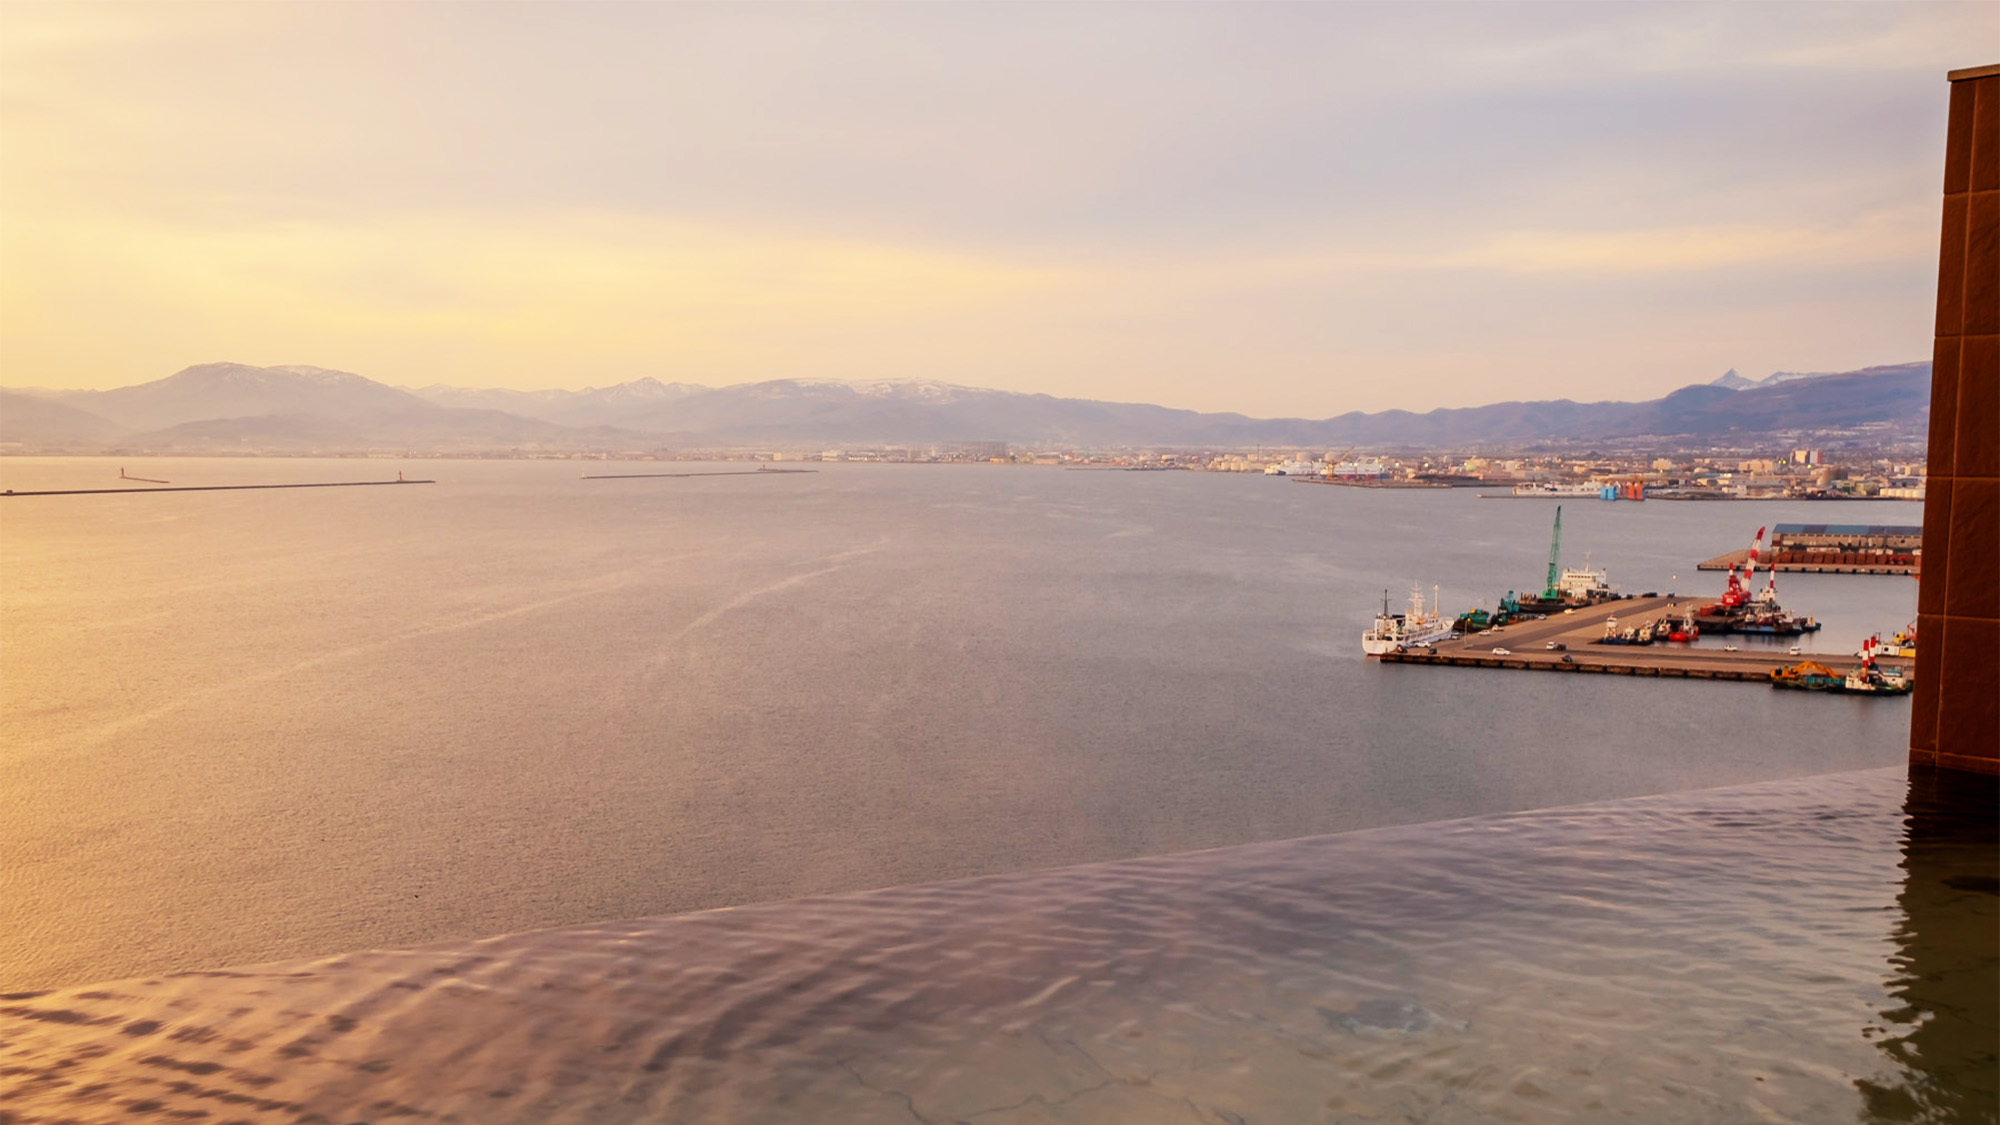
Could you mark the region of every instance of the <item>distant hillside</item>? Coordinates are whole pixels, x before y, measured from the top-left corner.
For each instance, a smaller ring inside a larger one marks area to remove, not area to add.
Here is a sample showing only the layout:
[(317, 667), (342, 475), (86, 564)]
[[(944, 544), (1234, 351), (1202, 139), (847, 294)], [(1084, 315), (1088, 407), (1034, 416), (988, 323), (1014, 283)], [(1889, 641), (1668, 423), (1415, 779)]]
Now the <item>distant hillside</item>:
[(987, 440), (1091, 446), (1203, 443), (1218, 426), (1238, 425), (1254, 428), (1261, 423), (1239, 415), (1214, 415), (1141, 404), (1118, 404), (918, 382), (845, 383), (802, 380), (783, 380), (723, 388), (684, 397), (628, 418), (624, 425), (691, 442), (761, 444), (798, 441), (905, 445)]
[(286, 414), (322, 417), (353, 417), (374, 412), (422, 407), (426, 404), (414, 396), (354, 374), (307, 366), (260, 368), (231, 363), (211, 363), (186, 368), (165, 379), (106, 391), (60, 392), (64, 403), (92, 412), (132, 430), (152, 430), (211, 419)]
[(120, 447), (162, 453), (241, 452), (300, 453), (324, 451), (361, 452), (365, 451), (471, 453), (499, 450), (590, 451), (642, 451), (657, 444), (652, 436), (607, 428), (566, 427), (496, 411), (442, 408), (420, 404), (414, 408), (333, 417), (307, 414), (274, 414), (198, 421), (123, 438)]
[(1928, 411), (1930, 364), (1921, 362), (1826, 375), (1778, 374), (1756, 382), (1740, 379), (1743, 390), (1722, 382), (1684, 387), (1661, 399), (1634, 403), (1577, 403), (1566, 400), (1503, 403), (1471, 408), (1439, 410), (1420, 415), (1400, 411), (1343, 415), (1327, 422), (1326, 440), (1418, 445), (1458, 445), (1486, 441), (1575, 441), (1644, 436), (1710, 438), (1784, 432), (1843, 429), (1883, 423), (1917, 426)]
[(1739, 391), (1716, 385), (1687, 387), (1659, 400), (1637, 403), (1513, 402), (1468, 408), (1347, 414), (1324, 420), (1266, 419), (918, 383), (851, 384), (783, 381), (736, 386), (684, 397), (625, 419), (623, 425), (688, 441), (747, 444), (808, 441), (910, 444), (986, 438), (1026, 444), (1207, 446), (1288, 445), (1450, 446), (1502, 441), (1564, 441), (1648, 435), (1694, 437), (1850, 427), (1881, 422), (1915, 424), (1928, 406), (1929, 364), (1919, 363), (1841, 374), (1762, 382)]
[(107, 391), (8, 391), (0, 404), (0, 439), (32, 449), (73, 450), (108, 448), (154, 452), (345, 452), (378, 451), (478, 452), (513, 450), (632, 451), (653, 447), (656, 437), (599, 425), (569, 426), (490, 409), (435, 406), (418, 396), (350, 373), (308, 366), (260, 368), (227, 362), (191, 366), (161, 380)]
[(648, 379), (580, 391), (472, 390), (431, 385), (413, 393), (326, 368), (205, 364), (147, 384), (109, 391), (9, 393), (0, 403), (0, 419), (10, 440), (32, 448), (111, 447), (156, 451), (569, 450), (632, 451), (658, 448), (845, 445), (923, 446), (985, 440), (1069, 447), (1463, 447), (1482, 443), (1587, 441), (1644, 437), (1755, 441), (1760, 435), (1888, 425), (1919, 435), (1928, 408), (1929, 364), (1915, 363), (1831, 374), (1778, 373), (1754, 382), (1734, 373), (1644, 403), (1537, 401), (1415, 412), (1349, 413), (1325, 420), (1271, 419), (979, 389), (934, 382), (851, 383), (786, 379), (714, 389)]
[(96, 414), (62, 402), (12, 391), (0, 391), (0, 442), (15, 443), (42, 448), (89, 447), (112, 441), (124, 431), (122, 427)]
[(709, 391), (709, 387), (682, 383), (664, 383), (649, 377), (602, 388), (590, 387), (580, 391), (558, 390), (523, 391), (503, 389), (469, 389), (437, 385), (408, 389), (410, 393), (437, 406), (497, 410), (568, 426), (620, 425), (630, 417), (676, 399)]

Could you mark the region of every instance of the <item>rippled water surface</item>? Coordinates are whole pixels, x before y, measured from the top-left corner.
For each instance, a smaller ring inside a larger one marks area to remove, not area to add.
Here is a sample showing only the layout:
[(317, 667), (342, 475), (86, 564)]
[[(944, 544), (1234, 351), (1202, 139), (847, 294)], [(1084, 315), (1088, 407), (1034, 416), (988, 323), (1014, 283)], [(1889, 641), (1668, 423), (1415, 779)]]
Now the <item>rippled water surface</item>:
[[(0, 499), (0, 914), (0, 984), (15, 990), (385, 947), (1888, 765), (1903, 759), (1908, 702), (1775, 693), (1757, 686), (1367, 665), (1357, 643), (1383, 595), (1437, 582), (1453, 610), (1541, 584), (1552, 506), (1449, 491), (1379, 492), (1219, 474), (1079, 472), (1014, 467), (828, 465), (814, 475), (590, 482), (570, 463), (155, 459), (127, 468), (181, 484), (435, 476), (425, 487)], [(1745, 544), (1759, 523), (1917, 519), (1912, 505), (1584, 503), (1565, 506), (1565, 558), (1591, 557), (1628, 591), (1719, 589), (1694, 563)], [(1822, 643), (1840, 649), (1909, 621), (1915, 588), (1907, 579), (1800, 576), (1783, 581), (1786, 601), (1829, 622)], [(0, 459), (0, 484), (16, 489), (113, 485), (119, 464), (99, 459)], [(1323, 1033), (1366, 1027), (1403, 993), (1354, 992), (1318, 1002)], [(1339, 955), (1390, 972), (1358, 936)], [(1053, 999), (1108, 987), (1081, 970)]]
[(1935, 794), (1887, 769), (675, 916), (242, 969), (139, 979), (4, 999), (16, 1120), (985, 1122), (1988, 1121), (1995, 1111), (1994, 792)]

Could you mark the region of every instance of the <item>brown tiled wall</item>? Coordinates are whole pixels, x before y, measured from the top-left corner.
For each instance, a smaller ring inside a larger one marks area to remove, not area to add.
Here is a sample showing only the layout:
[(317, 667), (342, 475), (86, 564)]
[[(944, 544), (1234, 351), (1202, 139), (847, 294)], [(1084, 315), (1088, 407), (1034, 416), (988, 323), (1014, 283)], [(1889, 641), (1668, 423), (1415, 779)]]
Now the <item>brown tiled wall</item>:
[(1984, 67), (1951, 75), (1924, 532), (1925, 563), (1919, 597), (1919, 650), (1911, 738), (1911, 765), (2000, 774), (2000, 67)]

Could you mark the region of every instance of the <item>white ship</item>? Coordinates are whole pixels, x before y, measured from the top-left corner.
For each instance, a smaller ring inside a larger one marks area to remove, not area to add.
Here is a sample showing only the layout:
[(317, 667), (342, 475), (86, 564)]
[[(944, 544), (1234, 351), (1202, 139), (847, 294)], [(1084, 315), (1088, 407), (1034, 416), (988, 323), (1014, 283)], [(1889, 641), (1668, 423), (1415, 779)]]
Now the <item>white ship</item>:
[(1588, 560), (1583, 568), (1563, 568), (1558, 585), (1562, 600), (1572, 605), (1593, 604), (1616, 597), (1616, 589), (1607, 582), (1605, 570), (1589, 568)]
[(1299, 459), (1287, 461), (1269, 466), (1265, 469), (1266, 475), (1298, 476), (1315, 477), (1324, 475), (1324, 466), (1319, 462)]
[(1519, 497), (1574, 498), (1600, 498), (1602, 486), (1592, 483), (1570, 483), (1540, 482), (1519, 484), (1511, 488), (1512, 495)]
[(1437, 587), (1433, 587), (1433, 597), (1430, 611), (1425, 610), (1420, 586), (1413, 585), (1409, 609), (1407, 613), (1391, 614), (1388, 609), (1387, 595), (1385, 590), (1383, 612), (1376, 619), (1373, 627), (1362, 635), (1364, 654), (1381, 655), (1403, 647), (1429, 644), (1450, 638), (1454, 632), (1454, 620), (1440, 614), (1437, 608)]
[(1387, 477), (1390, 471), (1380, 460), (1372, 458), (1352, 460), (1342, 460), (1334, 466), (1331, 475), (1338, 479), (1374, 479)]

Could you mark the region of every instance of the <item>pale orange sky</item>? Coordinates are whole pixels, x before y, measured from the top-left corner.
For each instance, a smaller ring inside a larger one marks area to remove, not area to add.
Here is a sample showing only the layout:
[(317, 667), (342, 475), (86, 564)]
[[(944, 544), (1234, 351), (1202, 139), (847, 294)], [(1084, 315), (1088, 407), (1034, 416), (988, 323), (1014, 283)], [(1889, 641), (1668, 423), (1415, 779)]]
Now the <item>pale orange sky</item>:
[(718, 385), (780, 377), (907, 378), (1273, 416), (1471, 404), (1511, 398), (1647, 398), (1724, 371), (1837, 370), (1928, 355), (1946, 70), (2000, 59), (2000, 26), (1988, 5), (709, 5), (8, 4), (0, 7), (0, 386), (118, 387), (212, 360), (339, 367), (389, 383), (519, 387), (602, 385), (642, 376)]

